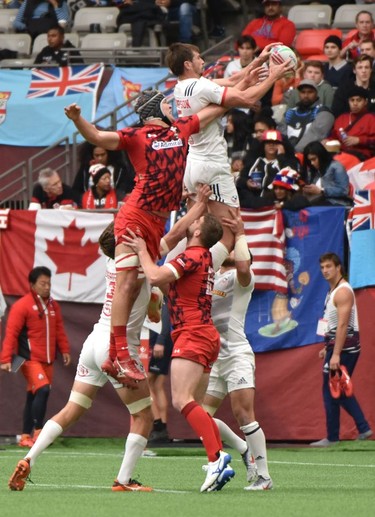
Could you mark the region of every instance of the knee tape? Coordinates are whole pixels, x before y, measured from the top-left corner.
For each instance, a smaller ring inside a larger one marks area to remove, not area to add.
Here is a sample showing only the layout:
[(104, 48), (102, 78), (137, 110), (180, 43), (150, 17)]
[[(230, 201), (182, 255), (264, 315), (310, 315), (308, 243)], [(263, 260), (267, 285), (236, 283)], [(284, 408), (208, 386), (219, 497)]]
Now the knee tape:
[(116, 271), (121, 271), (128, 270), (137, 269), (139, 265), (139, 261), (138, 256), (136, 253), (132, 252), (126, 252), (128, 253), (123, 253), (115, 257)]
[(69, 401), (73, 402), (82, 407), (86, 409), (90, 408), (92, 404), (92, 399), (87, 396), (76, 391), (71, 391), (69, 399)]
[(150, 396), (145, 398), (141, 399), (132, 403), (128, 404), (127, 405), (128, 410), (131, 415), (135, 414), (139, 412), (148, 407), (151, 407), (152, 400)]

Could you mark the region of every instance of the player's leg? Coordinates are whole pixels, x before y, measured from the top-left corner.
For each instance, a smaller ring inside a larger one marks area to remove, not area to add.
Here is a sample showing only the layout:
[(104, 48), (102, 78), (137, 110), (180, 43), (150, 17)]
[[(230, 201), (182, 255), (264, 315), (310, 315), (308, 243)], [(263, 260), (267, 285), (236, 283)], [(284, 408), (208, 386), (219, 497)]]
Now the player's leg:
[(152, 410), (154, 418), (153, 428), (149, 440), (151, 442), (169, 442), (169, 438), (167, 428), (168, 407), (169, 405), (165, 387), (166, 379), (166, 375), (149, 372), (148, 379), (152, 401)]
[(32, 415), (32, 405), (34, 398), (34, 393), (28, 389), (26, 393), (26, 397), (25, 404), (23, 412), (23, 424), (21, 438), (19, 442), (19, 447), (31, 447), (33, 443), (33, 440), (31, 436), (34, 427), (34, 423)]
[(116, 479), (112, 488), (113, 491), (151, 491), (151, 488), (144, 486), (132, 478), (135, 467), (147, 444), (148, 437), (152, 428), (153, 416), (151, 409), (151, 399), (147, 379), (140, 382), (137, 390), (131, 390), (124, 387), (116, 390), (119, 397), (129, 410), (131, 417), (130, 431), (126, 440), (124, 456)]

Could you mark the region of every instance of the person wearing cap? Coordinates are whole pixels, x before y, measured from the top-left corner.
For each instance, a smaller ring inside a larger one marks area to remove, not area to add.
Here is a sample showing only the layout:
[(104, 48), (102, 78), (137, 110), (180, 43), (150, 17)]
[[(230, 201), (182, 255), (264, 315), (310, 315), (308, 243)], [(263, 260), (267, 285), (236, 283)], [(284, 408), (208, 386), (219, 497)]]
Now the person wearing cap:
[(355, 18), (355, 22), (356, 30), (353, 35), (345, 39), (343, 43), (343, 47), (341, 51), (341, 56), (343, 57), (347, 56), (348, 59), (353, 60), (359, 57), (360, 53), (359, 45), (362, 41), (366, 39), (375, 40), (374, 29), (374, 22), (373, 15), (368, 11), (364, 10), (359, 12), (358, 12)]
[(73, 122), (84, 138), (93, 144), (110, 150), (125, 149), (136, 172), (136, 185), (117, 215), (115, 223), (116, 249), (115, 253), (116, 267), (116, 284), (112, 307), (110, 356), (103, 366), (105, 372), (124, 384), (133, 387), (146, 377), (129, 354), (126, 336), (126, 327), (130, 312), (142, 285), (144, 278), (138, 278), (139, 260), (137, 255), (126, 243), (125, 237), (129, 229), (145, 239), (150, 255), (155, 262), (159, 255), (160, 242), (164, 234), (165, 224), (171, 212), (179, 208), (183, 187), (183, 178), (190, 135), (197, 133), (215, 118), (224, 114), (225, 109), (218, 106), (208, 106), (194, 115), (175, 120), (172, 114), (172, 108), (162, 93), (156, 90), (146, 90), (137, 97), (135, 108), (140, 117), (142, 127), (131, 127), (115, 131), (104, 131), (97, 128), (82, 117), (80, 107), (76, 104), (72, 104), (65, 108), (65, 113)]
[(272, 193), (274, 207), (278, 209), (299, 210), (311, 205), (306, 197), (300, 192), (299, 181), (300, 176), (298, 172), (289, 167), (284, 167), (276, 175), (272, 183), (268, 187)]
[(341, 114), (336, 119), (330, 137), (341, 141), (341, 147), (343, 151), (353, 154), (363, 161), (374, 156), (375, 148), (375, 113), (368, 113), (368, 91), (364, 88), (354, 85), (348, 92), (349, 112)]
[(329, 82), (332, 87), (337, 87), (352, 76), (352, 67), (346, 60), (342, 58), (340, 52), (342, 48), (342, 39), (335, 35), (329, 35), (324, 42), (323, 52), (327, 57), (328, 61), (323, 64), (324, 79)]
[(95, 164), (90, 167), (89, 172), (93, 181), (92, 187), (83, 194), (81, 206), (85, 209), (116, 209), (118, 202), (115, 190), (111, 186), (111, 174), (108, 168), (100, 164)]
[[(323, 62), (316, 60), (310, 60), (305, 62), (302, 74), (303, 76), (303, 80), (307, 79), (312, 81), (315, 83), (319, 99), (321, 103), (328, 108), (331, 108), (334, 96), (334, 90), (328, 81), (324, 80), (324, 73)], [(287, 108), (295, 108), (300, 100), (298, 88), (299, 82), (296, 87), (289, 93), (286, 100)]]
[(242, 32), (243, 36), (248, 35), (252, 36), (255, 40), (259, 49), (264, 49), (268, 44), (273, 43), (280, 42), (290, 47), (293, 43), (296, 33), (296, 28), (294, 23), (282, 15), (282, 4), (281, 0), (263, 0), (264, 12), (264, 16), (260, 18), (255, 18), (249, 22)]
[(343, 165), (339, 162), (335, 160), (333, 154), (328, 152), (321, 142), (315, 141), (310, 143), (305, 147), (303, 164), (301, 174), (301, 178), (304, 183), (302, 191), (312, 205), (331, 205), (348, 206), (352, 205), (352, 199), (349, 198), (349, 180), (348, 175)]
[(353, 65), (353, 69), (354, 75), (349, 79), (338, 87), (335, 93), (332, 107), (332, 111), (336, 117), (349, 111), (348, 93), (353, 86), (359, 86), (366, 89), (368, 93), (368, 112), (375, 112), (375, 82), (372, 76), (373, 66), (373, 58), (365, 54), (363, 54), (354, 60)]
[(300, 99), (295, 108), (287, 110), (281, 123), (278, 127), (283, 134), (288, 136), (289, 140), (294, 146), (296, 152), (303, 152), (306, 145), (311, 142), (316, 140), (320, 140), (327, 137), (334, 124), (334, 117), (330, 110), (320, 102), (316, 83), (310, 79), (304, 79), (299, 83), (298, 90)]
[(269, 130), (264, 132), (262, 139), (262, 146), (260, 147), (259, 154), (253, 161), (247, 161), (237, 180), (236, 186), (239, 194), (240, 206), (244, 208), (255, 208), (259, 206), (264, 206), (263, 198), (267, 192), (267, 188), (272, 182), (278, 172), (284, 167), (290, 166), (294, 168), (298, 168), (298, 162), (293, 153), (286, 155), (282, 134), (277, 130)]

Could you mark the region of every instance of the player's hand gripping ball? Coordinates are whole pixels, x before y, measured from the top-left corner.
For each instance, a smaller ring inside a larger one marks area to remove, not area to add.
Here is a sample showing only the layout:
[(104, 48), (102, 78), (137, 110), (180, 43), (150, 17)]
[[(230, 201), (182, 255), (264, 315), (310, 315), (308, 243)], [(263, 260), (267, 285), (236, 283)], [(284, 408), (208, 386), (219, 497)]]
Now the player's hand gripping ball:
[(287, 60), (291, 59), (291, 64), (296, 71), (298, 64), (298, 60), (296, 55), (292, 49), (287, 46), (283, 45), (277, 45), (271, 49), (270, 59), (277, 64), (281, 64)]

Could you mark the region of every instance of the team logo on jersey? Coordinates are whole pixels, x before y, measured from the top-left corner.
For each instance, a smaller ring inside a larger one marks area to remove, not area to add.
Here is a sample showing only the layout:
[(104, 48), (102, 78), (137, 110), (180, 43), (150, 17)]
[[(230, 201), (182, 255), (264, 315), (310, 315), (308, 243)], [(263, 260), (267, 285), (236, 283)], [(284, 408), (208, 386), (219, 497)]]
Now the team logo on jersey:
[(165, 142), (166, 141), (157, 141), (157, 140), (152, 143), (152, 148), (155, 150), (160, 150), (178, 147), (182, 147), (183, 143), (181, 138), (180, 138), (169, 141)]
[(6, 107), (7, 109), (7, 102), (9, 99), (11, 95), (11, 92), (0, 92), (0, 124), (1, 124), (5, 121), (7, 112)]
[(87, 376), (89, 374), (89, 370), (84, 366), (82, 364), (78, 364), (77, 369), (77, 374), (78, 376), (83, 377)]

